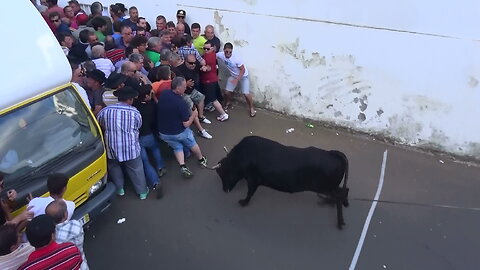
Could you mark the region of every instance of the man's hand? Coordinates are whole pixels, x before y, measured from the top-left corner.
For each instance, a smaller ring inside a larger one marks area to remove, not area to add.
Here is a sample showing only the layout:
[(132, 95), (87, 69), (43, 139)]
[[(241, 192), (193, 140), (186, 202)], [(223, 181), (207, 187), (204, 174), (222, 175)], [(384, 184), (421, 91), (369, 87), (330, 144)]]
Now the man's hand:
[(191, 79), (190, 79), (187, 81), (186, 82), (188, 88), (192, 88), (194, 85), (194, 81)]
[(34, 207), (33, 206), (29, 206), (28, 208), (19, 215), (21, 220), (30, 220), (32, 219), (34, 215), (33, 211), (30, 210)]
[(199, 117), (198, 116), (198, 110), (194, 109), (193, 111), (192, 109), (192, 115), (190, 115), (194, 117), (193, 118)]
[(29, 193), (26, 198), (28, 204), (33, 198), (33, 195), (30, 193)]
[(202, 66), (200, 69), (201, 71), (206, 72), (210, 70), (210, 67), (208, 66)]

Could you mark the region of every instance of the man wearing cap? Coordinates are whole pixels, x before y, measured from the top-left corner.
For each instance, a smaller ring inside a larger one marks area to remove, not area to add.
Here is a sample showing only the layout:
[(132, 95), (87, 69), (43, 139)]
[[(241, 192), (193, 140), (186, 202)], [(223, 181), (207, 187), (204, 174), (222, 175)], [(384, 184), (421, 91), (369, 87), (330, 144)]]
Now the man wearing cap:
[(124, 175), (122, 169), (128, 174), (129, 178), (132, 182), (135, 190), (141, 200), (147, 199), (148, 192), (142, 160), (140, 156), (141, 148), (139, 142), (139, 130), (142, 125), (142, 120), (140, 112), (132, 106), (134, 99), (138, 96), (138, 92), (134, 88), (126, 86), (115, 91), (113, 93), (118, 99), (118, 103), (113, 105), (108, 106), (101, 110), (97, 116), (98, 122), (102, 127), (106, 139), (107, 159), (107, 163), (110, 179), (116, 185), (117, 191), (117, 195), (122, 196), (125, 194), (124, 187)]
[(104, 85), (105, 88), (102, 95), (102, 99), (105, 106), (109, 106), (118, 103), (118, 98), (112, 93), (116, 90), (125, 86), (125, 83), (128, 77), (122, 74), (113, 72), (115, 73), (110, 74)]
[(188, 34), (186, 35), (191, 35), (191, 31), (189, 26), (188, 23), (185, 22), (186, 12), (185, 10), (178, 10), (177, 13), (176, 18), (177, 16), (177, 23), (182, 23), (184, 26), (184, 33)]
[(27, 261), (21, 265), (18, 269), (23, 270), (64, 269), (80, 269), (82, 258), (79, 249), (72, 243), (67, 243), (57, 244), (55, 241), (55, 224), (52, 218), (44, 214), (36, 217), (27, 225), (26, 234), (28, 240), (35, 249), (28, 257)]
[(105, 75), (101, 70), (95, 69), (93, 71), (87, 72), (86, 77), (87, 75), (86, 83), (88, 88), (92, 91), (93, 95), (93, 102), (92, 109), (95, 116), (106, 106), (104, 102), (102, 97), (105, 90), (103, 87), (103, 83), (104, 83), (106, 79)]
[(88, 16), (85, 14), (82, 13), (76, 16), (78, 27), (79, 28), (72, 32), (72, 34), (77, 42), (79, 41), (79, 37), (80, 33), (81, 32), (86, 29), (87, 29), (91, 32), (95, 32), (95, 30), (93, 27), (89, 27), (86, 25), (88, 21)]

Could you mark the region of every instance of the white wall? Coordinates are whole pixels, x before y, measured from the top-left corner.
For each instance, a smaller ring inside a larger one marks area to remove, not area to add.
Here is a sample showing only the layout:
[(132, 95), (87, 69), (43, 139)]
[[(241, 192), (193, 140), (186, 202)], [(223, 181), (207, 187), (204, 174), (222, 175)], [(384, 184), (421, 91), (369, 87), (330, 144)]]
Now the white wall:
[[(166, 3), (158, 1), (124, 1), (126, 6), (135, 5), (139, 8), (140, 15), (146, 17), (155, 27), (154, 18), (161, 14), (174, 21), (176, 9), (181, 8), (187, 10), (187, 22), (199, 22), (202, 26), (213, 24), (221, 41), (234, 43), (234, 50), (242, 55), (248, 68), (256, 102), (267, 108), (293, 115), (328, 122), (366, 132), (391, 137), (402, 143), (439, 150), (480, 159), (480, 126), (476, 122), (479, 115), (480, 81), (480, 1), (469, 0), (453, 1), (391, 1), (369, 0), (362, 1), (304, 0), (275, 2), (258, 0), (202, 1), (185, 0), (180, 3)], [(88, 4), (94, 1), (80, 1)]]

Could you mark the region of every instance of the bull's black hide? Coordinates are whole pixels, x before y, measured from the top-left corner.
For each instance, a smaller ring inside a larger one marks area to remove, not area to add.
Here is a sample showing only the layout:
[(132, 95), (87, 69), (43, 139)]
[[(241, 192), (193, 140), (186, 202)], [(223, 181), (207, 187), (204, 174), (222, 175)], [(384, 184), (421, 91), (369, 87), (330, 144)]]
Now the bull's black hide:
[[(342, 152), (332, 150), (328, 151), (313, 147), (299, 148), (283, 145), (268, 139), (256, 136), (250, 136), (242, 139), (226, 157), (222, 159), (216, 167), (216, 171), (222, 181), (223, 191), (230, 192), (241, 179), (246, 179), (248, 186), (247, 198), (239, 200), (240, 205), (246, 206), (258, 187), (262, 185), (281, 191), (291, 193), (295, 192), (310, 191), (325, 195), (333, 200), (337, 207), (337, 222), (340, 229), (345, 225), (343, 217), (343, 206), (348, 206), (348, 189), (346, 185), (348, 177), (348, 160)], [(343, 187), (339, 186), (344, 178)]]

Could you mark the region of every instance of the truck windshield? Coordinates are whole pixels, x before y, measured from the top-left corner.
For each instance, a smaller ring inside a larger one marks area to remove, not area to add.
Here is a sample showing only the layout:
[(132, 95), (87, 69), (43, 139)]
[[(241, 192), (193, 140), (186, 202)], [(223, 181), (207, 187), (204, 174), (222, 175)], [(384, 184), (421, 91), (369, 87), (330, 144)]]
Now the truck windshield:
[(86, 110), (78, 95), (72, 87), (68, 87), (63, 90), (0, 116), (0, 171), (6, 175), (4, 184), (11, 187), (17, 179), (21, 179), (26, 176), (35, 174), (45, 168), (53, 166), (65, 160), (69, 154), (78, 149), (87, 147), (99, 139), (99, 133), (90, 114)]

